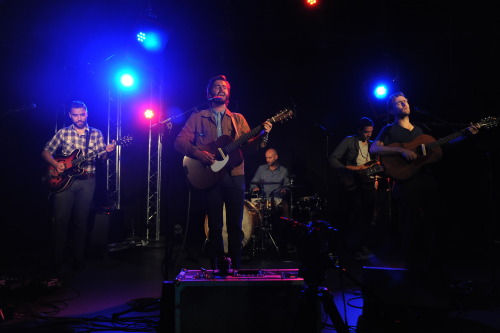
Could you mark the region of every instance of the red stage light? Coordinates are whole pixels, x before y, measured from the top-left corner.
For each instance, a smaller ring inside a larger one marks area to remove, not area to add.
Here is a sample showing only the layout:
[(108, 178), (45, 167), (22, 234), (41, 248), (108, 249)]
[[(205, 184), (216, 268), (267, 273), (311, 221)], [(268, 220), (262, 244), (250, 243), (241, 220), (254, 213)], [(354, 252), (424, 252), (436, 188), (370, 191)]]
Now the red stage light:
[(154, 111), (150, 109), (149, 109), (144, 112), (144, 116), (148, 119), (152, 119), (154, 116)]

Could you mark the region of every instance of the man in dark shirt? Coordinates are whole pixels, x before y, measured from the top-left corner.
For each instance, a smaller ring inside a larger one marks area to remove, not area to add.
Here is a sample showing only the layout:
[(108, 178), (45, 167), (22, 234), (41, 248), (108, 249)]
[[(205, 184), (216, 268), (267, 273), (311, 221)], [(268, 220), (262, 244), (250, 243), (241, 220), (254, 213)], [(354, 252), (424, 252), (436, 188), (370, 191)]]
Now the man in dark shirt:
[[(419, 269), (438, 269), (442, 260), (441, 255), (443, 254), (441, 233), (443, 233), (443, 201), (439, 191), (438, 185), (429, 165), (424, 165), (413, 175), (403, 180), (396, 180), (393, 189), (393, 194), (399, 218), (400, 237), (403, 263), (405, 267)], [(394, 117), (394, 122), (383, 127), (371, 148), (371, 153), (379, 155), (383, 157), (389, 155), (397, 155), (410, 163), (420, 158), (417, 152), (406, 148), (402, 145), (391, 145), (396, 143), (403, 144), (412, 142), (425, 133), (420, 127), (410, 122), (410, 106), (406, 97), (401, 91), (389, 97), (387, 107), (389, 114)], [(476, 134), (479, 130), (472, 124), (467, 130), (472, 134)]]
[(346, 223), (343, 227), (345, 236), (343, 237), (345, 245), (347, 251), (353, 253), (356, 260), (371, 259), (373, 255), (369, 238), (371, 223), (374, 217), (375, 207), (375, 178), (372, 176), (363, 177), (361, 172), (370, 170), (370, 162), (374, 160), (374, 155), (368, 151), (373, 143), (370, 139), (373, 133), (374, 127), (373, 121), (367, 117), (363, 117), (359, 121), (355, 135), (345, 137), (337, 146), (329, 158), (330, 165), (334, 170), (341, 184), (340, 191), (344, 200), (341, 204), (343, 213), (346, 218)]

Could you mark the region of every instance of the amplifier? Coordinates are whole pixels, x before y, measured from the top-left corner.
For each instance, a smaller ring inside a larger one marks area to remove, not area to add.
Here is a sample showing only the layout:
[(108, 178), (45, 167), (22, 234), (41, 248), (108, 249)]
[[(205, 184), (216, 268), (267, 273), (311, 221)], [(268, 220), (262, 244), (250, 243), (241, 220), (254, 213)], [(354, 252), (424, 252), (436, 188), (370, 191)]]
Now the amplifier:
[(174, 281), (165, 282), (162, 300), (161, 332), (171, 332), (173, 328), (175, 332), (181, 333), (188, 332), (265, 332), (269, 331), (282, 332), (289, 332), (293, 330), (298, 309), (300, 295), (304, 285), (304, 280), (298, 276), (298, 269), (278, 269), (230, 270), (228, 275), (219, 275), (211, 270), (187, 270), (183, 269)]

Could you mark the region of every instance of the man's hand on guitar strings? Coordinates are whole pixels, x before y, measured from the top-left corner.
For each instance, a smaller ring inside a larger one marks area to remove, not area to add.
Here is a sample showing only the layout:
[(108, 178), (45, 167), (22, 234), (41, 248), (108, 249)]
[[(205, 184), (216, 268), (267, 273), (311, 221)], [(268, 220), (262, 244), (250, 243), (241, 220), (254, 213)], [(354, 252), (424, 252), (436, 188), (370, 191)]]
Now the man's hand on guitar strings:
[(214, 164), (215, 160), (215, 155), (207, 151), (203, 151), (199, 150), (193, 154), (193, 157), (205, 164), (207, 165), (211, 165)]
[(264, 129), (265, 132), (268, 133), (270, 132), (272, 128), (272, 124), (268, 121), (267, 121), (263, 123)]
[(419, 156), (414, 152), (410, 150), (406, 149), (402, 149), (401, 154), (405, 159), (409, 161), (414, 160)]
[(116, 148), (116, 140), (112, 140), (112, 143), (108, 145), (107, 145), (105, 149), (107, 153), (109, 153), (113, 152)]
[(475, 125), (473, 123), (469, 124), (472, 125), (466, 129), (468, 130), (470, 134), (474, 134), (473, 135), (478, 133), (479, 132), (479, 128)]

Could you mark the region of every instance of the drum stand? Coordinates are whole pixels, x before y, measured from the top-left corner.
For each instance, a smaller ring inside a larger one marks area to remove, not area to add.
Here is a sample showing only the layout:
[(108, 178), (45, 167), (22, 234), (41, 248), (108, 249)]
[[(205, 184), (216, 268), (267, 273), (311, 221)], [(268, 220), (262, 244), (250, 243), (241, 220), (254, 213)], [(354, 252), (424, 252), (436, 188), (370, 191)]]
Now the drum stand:
[(268, 250), (268, 246), (272, 245), (277, 254), (279, 254), (279, 248), (276, 243), (271, 233), (271, 225), (269, 219), (270, 219), (271, 211), (264, 206), (260, 209), (260, 213), (262, 218), (262, 224), (256, 227), (257, 232), (252, 235), (253, 240), (252, 255), (254, 256), (258, 253), (262, 253)]

